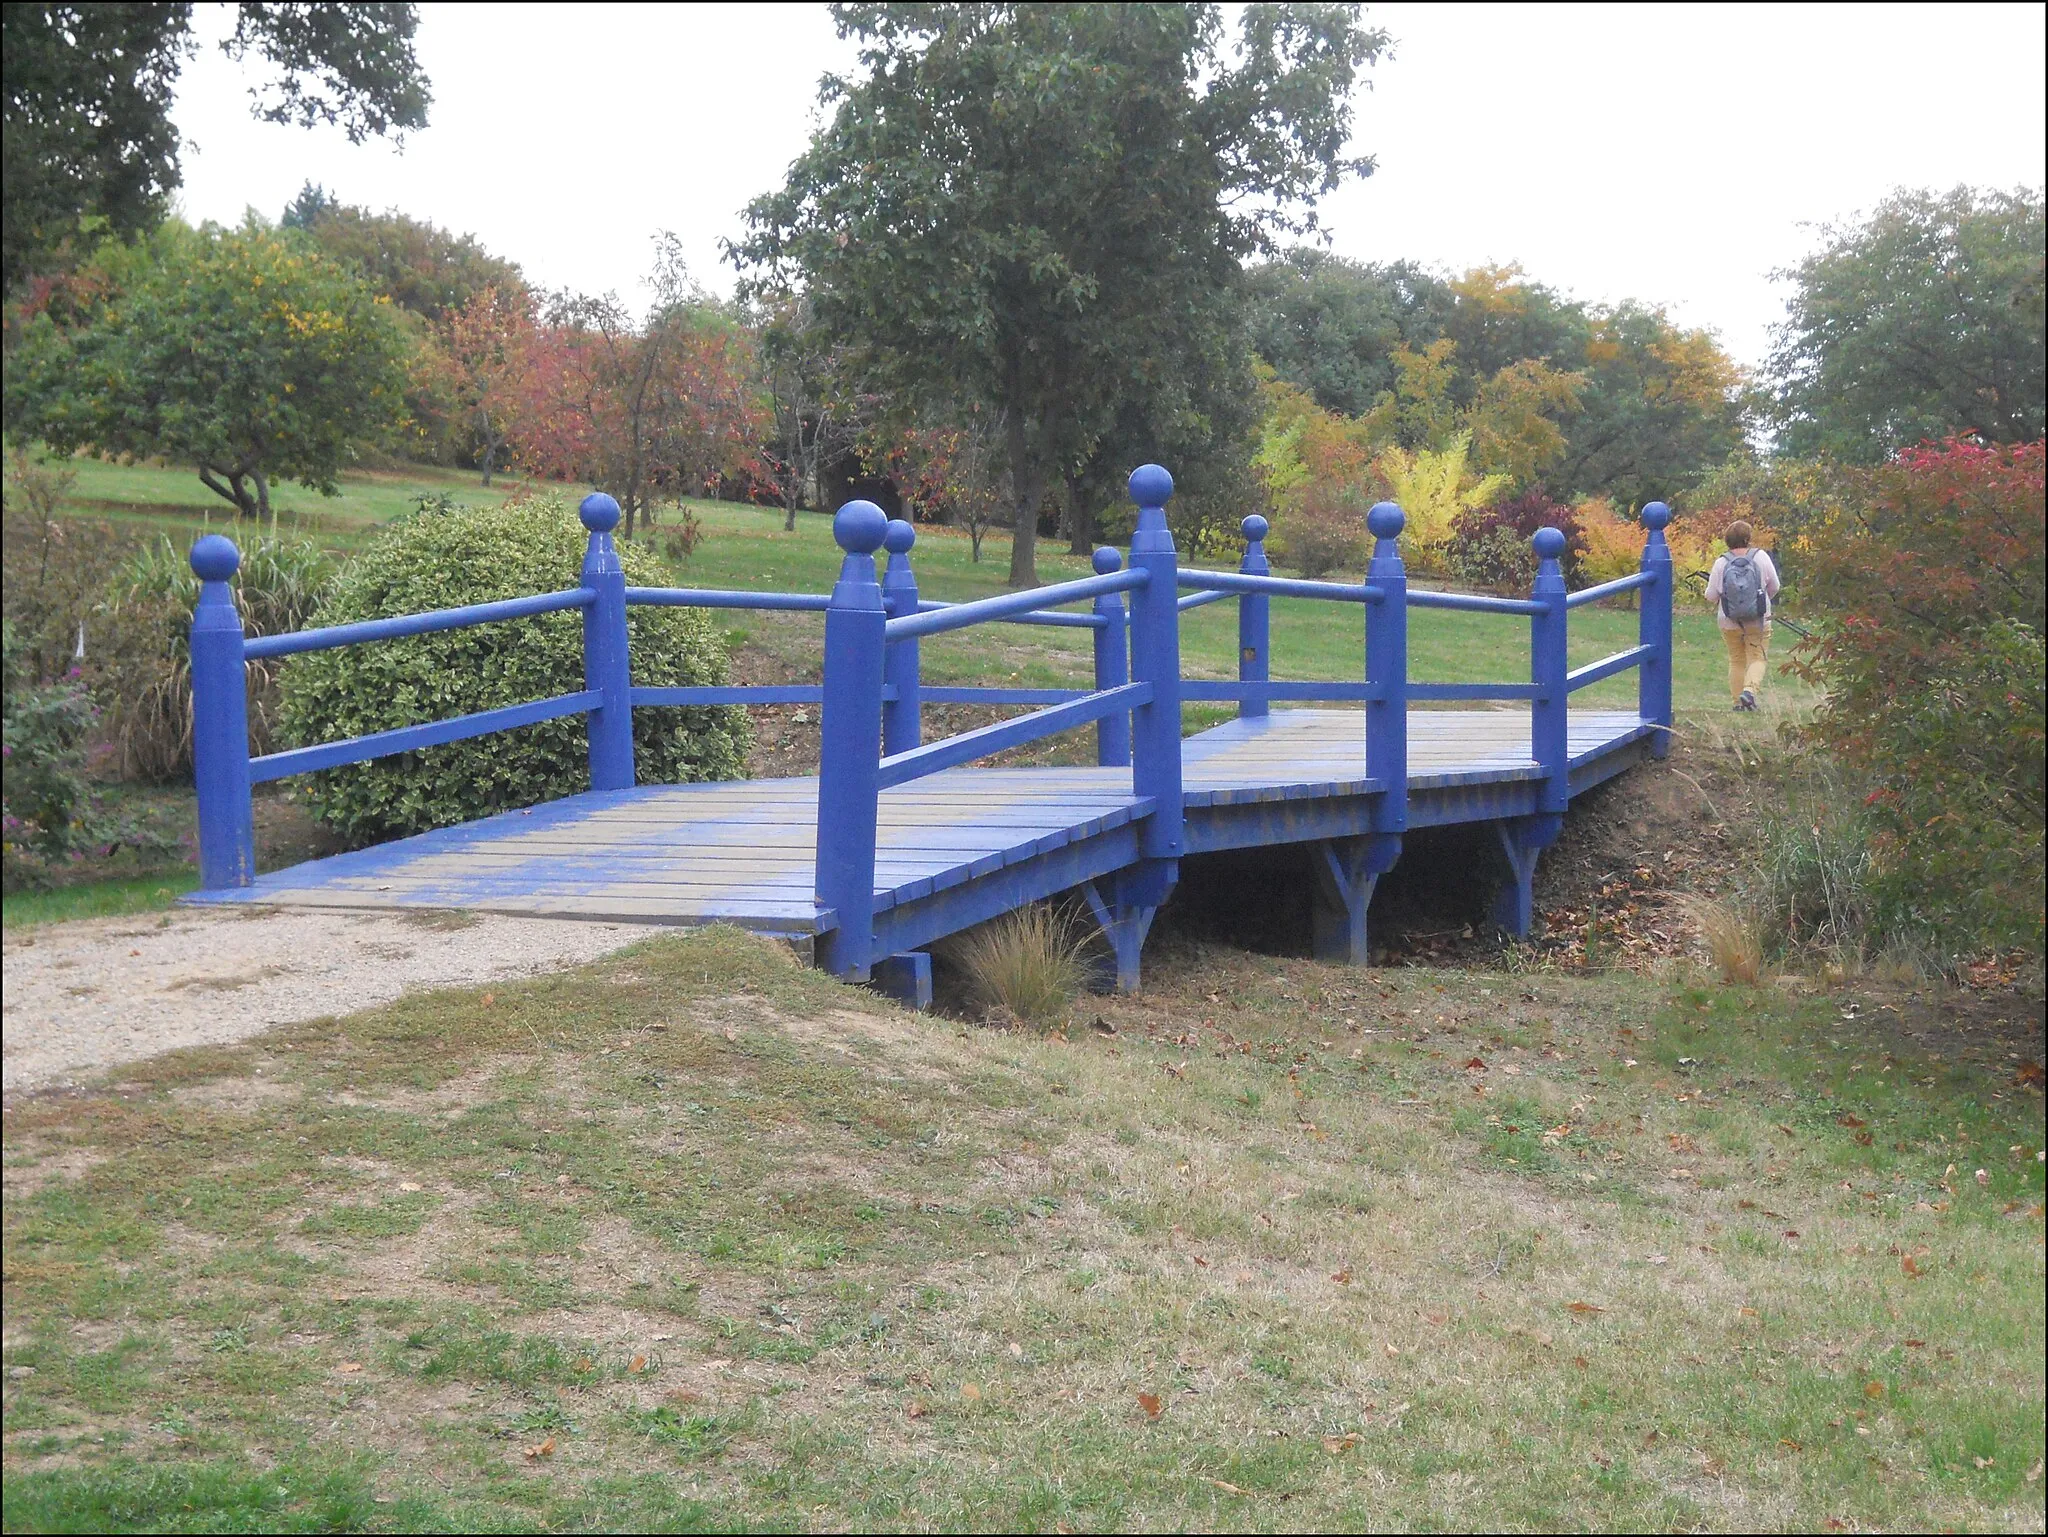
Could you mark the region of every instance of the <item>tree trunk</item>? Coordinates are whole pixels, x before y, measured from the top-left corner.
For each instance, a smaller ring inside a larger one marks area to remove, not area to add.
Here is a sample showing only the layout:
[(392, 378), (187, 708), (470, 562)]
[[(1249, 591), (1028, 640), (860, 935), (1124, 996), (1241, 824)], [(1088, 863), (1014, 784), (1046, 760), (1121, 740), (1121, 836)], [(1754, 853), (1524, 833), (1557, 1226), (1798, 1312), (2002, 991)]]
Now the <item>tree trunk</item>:
[(1025, 420), (1020, 412), (1012, 412), (1008, 424), (1010, 464), (1016, 500), (1011, 561), (1008, 585), (1015, 589), (1039, 586), (1035, 560), (1038, 510), (1044, 487), (1044, 469), (1030, 454)]
[(1091, 503), (1086, 500), (1086, 486), (1084, 477), (1070, 475), (1064, 478), (1064, 485), (1070, 553), (1084, 557), (1092, 555), (1097, 539), (1096, 517)]
[(267, 479), (264, 473), (260, 469), (250, 471), (257, 489), (257, 516), (260, 522), (266, 520), (270, 522), (273, 536), (275, 535), (275, 521), (270, 502)]
[[(204, 485), (218, 496), (234, 505), (240, 517), (252, 517), (256, 515), (255, 505), (244, 484), (244, 473), (217, 470), (211, 465), (201, 464), (198, 475)], [(225, 483), (220, 477), (224, 474), (228, 477)]]
[(484, 446), (482, 462), (482, 486), (488, 489), (491, 485), (495, 466), (495, 461), (500, 441), (491, 431), (486, 417), (483, 430)]

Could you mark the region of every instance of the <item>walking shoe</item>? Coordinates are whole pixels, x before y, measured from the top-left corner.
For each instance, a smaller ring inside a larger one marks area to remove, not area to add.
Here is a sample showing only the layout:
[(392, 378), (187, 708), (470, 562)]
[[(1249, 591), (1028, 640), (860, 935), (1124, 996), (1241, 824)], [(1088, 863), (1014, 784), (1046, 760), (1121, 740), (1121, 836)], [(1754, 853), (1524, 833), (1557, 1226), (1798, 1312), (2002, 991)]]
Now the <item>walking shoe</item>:
[(1737, 708), (1744, 711), (1753, 712), (1757, 710), (1757, 700), (1752, 690), (1744, 689), (1741, 694), (1737, 703)]

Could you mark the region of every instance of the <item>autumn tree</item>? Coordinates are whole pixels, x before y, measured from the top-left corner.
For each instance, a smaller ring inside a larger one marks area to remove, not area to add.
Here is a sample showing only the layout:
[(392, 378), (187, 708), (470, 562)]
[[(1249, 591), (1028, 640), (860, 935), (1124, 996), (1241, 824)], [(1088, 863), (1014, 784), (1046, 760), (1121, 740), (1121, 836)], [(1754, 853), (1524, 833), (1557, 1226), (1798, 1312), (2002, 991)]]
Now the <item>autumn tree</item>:
[(1797, 285), (1768, 366), (1781, 445), (1796, 456), (1823, 453), (1854, 462), (1877, 463), (1899, 448), (1964, 432), (1994, 443), (2039, 440), (2048, 426), (2048, 338), (2044, 331), (2044, 207), (2041, 190), (1981, 191), (1960, 187), (1946, 194), (1900, 190), (1860, 223), (1826, 227), (1821, 249), (1781, 276)]
[[(160, 225), (181, 179), (180, 136), (170, 116), (177, 79), (193, 48), (190, 3), (9, 4), (0, 9), (5, 104), (0, 163), (0, 283), (10, 294), (29, 272), (86, 255), (102, 233), (131, 239)], [(251, 91), (253, 114), (263, 122), (340, 125), (354, 143), (379, 134), (400, 142), (407, 130), (425, 127), (430, 95), (412, 46), (418, 20), (414, 5), (392, 3), (244, 4), (237, 7), (235, 32), (220, 45), (232, 59), (258, 55), (269, 67), (269, 79)]]
[(525, 395), (536, 342), (536, 325), (532, 301), (523, 288), (508, 292), (491, 285), (476, 292), (463, 307), (448, 316), (439, 333), (438, 358), (445, 360), (446, 387), (475, 443), (483, 485), (489, 487)]
[(62, 305), (43, 309), (30, 320), (6, 374), (7, 425), (64, 453), (84, 449), (129, 459), (160, 457), (196, 466), (202, 483), (249, 518), (270, 515), (270, 483), (288, 477), (328, 494), (361, 445), (388, 436), (403, 420), (405, 342), (388, 304), (353, 273), (293, 239), (255, 223), (235, 231), (171, 223), (136, 248), (109, 243), (83, 281), (67, 287)]
[(1037, 523), (1048, 480), (1087, 455), (1125, 391), (1168, 368), (1177, 330), (1225, 323), (1214, 298), (1235, 290), (1241, 257), (1267, 247), (1275, 233), (1310, 228), (1316, 198), (1371, 162), (1345, 157), (1352, 85), (1388, 42), (1349, 5), (1254, 5), (1243, 10), (1237, 46), (1226, 46), (1220, 8), (1210, 5), (837, 4), (839, 33), (860, 43), (859, 70), (823, 83), (835, 111), (780, 190), (749, 205), (750, 233), (731, 253), (753, 279), (809, 293), (823, 323), (867, 352), (889, 386), (915, 399), (983, 401), (1003, 418), (1014, 496), (1011, 583), (1035, 583)]
[(533, 343), (515, 432), (520, 459), (539, 474), (587, 481), (620, 500), (623, 536), (630, 538), (660, 500), (704, 493), (748, 461), (764, 425), (751, 339), (732, 314), (708, 298), (689, 276), (674, 234), (658, 236), (649, 308), (638, 318), (615, 296), (557, 295)]

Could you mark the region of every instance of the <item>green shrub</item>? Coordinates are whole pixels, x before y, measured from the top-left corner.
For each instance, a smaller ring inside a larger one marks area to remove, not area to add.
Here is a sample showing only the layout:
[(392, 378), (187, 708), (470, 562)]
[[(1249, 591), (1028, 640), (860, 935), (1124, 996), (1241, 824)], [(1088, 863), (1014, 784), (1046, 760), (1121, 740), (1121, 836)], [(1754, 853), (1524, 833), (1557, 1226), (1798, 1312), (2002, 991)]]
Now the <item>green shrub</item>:
[[(104, 702), (106, 735), (122, 777), (161, 782), (189, 779), (192, 767), (192, 723), (189, 669), (189, 626), (201, 587), (189, 564), (187, 547), (163, 537), (135, 554), (107, 588), (89, 657), (98, 695)], [(247, 637), (298, 630), (309, 621), (334, 570), (319, 547), (302, 540), (261, 538), (247, 545), (233, 586)], [(268, 753), (276, 743), (277, 711), (276, 663), (258, 661), (248, 666), (248, 704), (252, 752)]]
[(0, 620), (0, 651), (4, 651), (4, 705), (0, 719), (0, 855), (4, 855), (5, 884), (10, 888), (32, 877), (37, 867), (81, 849), (90, 839), (91, 792), (86, 775), (86, 745), (97, 715), (87, 690), (75, 677), (50, 684), (40, 683), (30, 672), (27, 651), (10, 620)]
[[(280, 677), (282, 735), (295, 745), (331, 741), (573, 692), (583, 689), (582, 616), (569, 611), (305, 655), (288, 660)], [(392, 524), (339, 577), (313, 617), (315, 625), (339, 624), (529, 595), (576, 586), (587, 537), (574, 514), (558, 498), (544, 498), (416, 515)], [(589, 786), (584, 718), (575, 716), (321, 773), (309, 780), (312, 811), (355, 844), (417, 832), (581, 792)], [(635, 750), (640, 782), (683, 782), (741, 777), (750, 728), (742, 708), (636, 709)], [(688, 609), (634, 608), (628, 616), (634, 683), (645, 686), (716, 686), (727, 681), (726, 654), (707, 614)], [(654, 586), (662, 577), (657, 557), (643, 548), (623, 544), (620, 552), (630, 581)]]

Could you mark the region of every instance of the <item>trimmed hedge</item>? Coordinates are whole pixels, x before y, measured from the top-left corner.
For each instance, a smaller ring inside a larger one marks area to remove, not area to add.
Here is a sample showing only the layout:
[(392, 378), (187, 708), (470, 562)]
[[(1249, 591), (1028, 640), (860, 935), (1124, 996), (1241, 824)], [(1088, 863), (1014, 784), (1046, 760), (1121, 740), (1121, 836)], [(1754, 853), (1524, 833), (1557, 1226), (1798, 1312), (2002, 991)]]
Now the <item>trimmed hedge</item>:
[[(582, 690), (582, 614), (570, 611), (288, 658), (281, 675), (280, 735), (291, 745), (311, 745)], [(576, 586), (587, 536), (574, 513), (556, 496), (499, 505), (415, 514), (391, 526), (340, 575), (308, 623), (332, 625), (506, 599)], [(587, 728), (574, 716), (308, 776), (313, 813), (355, 845), (445, 826), (587, 790)], [(638, 779), (644, 783), (742, 778), (750, 728), (743, 708), (636, 709), (634, 731)], [(727, 682), (727, 659), (721, 638), (703, 610), (635, 608), (628, 612), (633, 681), (642, 686), (716, 686)], [(659, 586), (664, 574), (653, 553), (620, 541), (628, 583)]]

